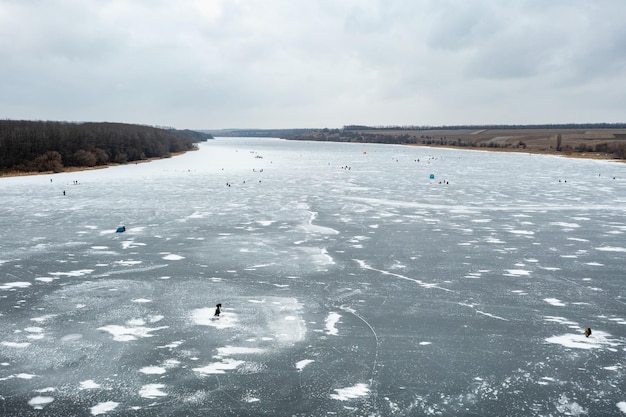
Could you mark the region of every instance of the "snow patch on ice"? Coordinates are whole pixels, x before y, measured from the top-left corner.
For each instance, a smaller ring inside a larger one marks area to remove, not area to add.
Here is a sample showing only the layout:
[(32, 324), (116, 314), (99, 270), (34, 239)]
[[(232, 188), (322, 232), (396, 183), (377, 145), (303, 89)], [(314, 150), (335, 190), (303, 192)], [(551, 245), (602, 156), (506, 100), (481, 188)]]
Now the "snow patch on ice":
[(565, 394), (561, 394), (557, 403), (556, 406), (557, 411), (565, 415), (579, 416), (582, 414), (587, 414), (587, 411), (576, 402), (569, 399)]
[(259, 402), (260, 400), (260, 399), (256, 397), (246, 396), (244, 399), (245, 402), (250, 403)]
[(92, 380), (84, 380), (86, 381), (81, 381), (79, 387), (80, 390), (93, 389), (97, 389), (101, 387), (100, 384), (97, 383)]
[(68, 334), (62, 337), (61, 337), (60, 341), (64, 343), (69, 343), (74, 342), (79, 340), (83, 337), (82, 334), (78, 334), (77, 333), (73, 334)]
[(124, 266), (130, 266), (137, 265), (142, 263), (142, 261), (130, 260), (120, 260), (113, 263)]
[(184, 341), (175, 341), (166, 345), (157, 346), (158, 349), (163, 349), (167, 348), (169, 349), (173, 349), (178, 347), (184, 343)]
[(625, 252), (626, 254), (626, 248), (622, 247), (602, 246), (604, 247), (598, 247), (595, 249), (599, 251), (616, 252)]
[(82, 270), (78, 270), (66, 272), (50, 272), (49, 275), (57, 276), (78, 277), (79, 277), (90, 274), (95, 271), (92, 269), (80, 269)]
[(167, 396), (167, 393), (160, 390), (166, 387), (164, 384), (148, 384), (143, 386), (139, 391), (139, 395), (144, 398), (153, 399), (158, 397)]
[(296, 368), (301, 372), (307, 365), (315, 361), (311, 359), (305, 359), (300, 361), (295, 364)]
[(199, 309), (192, 310), (191, 314), (191, 318), (193, 322), (197, 325), (207, 326), (211, 326), (220, 329), (230, 328), (235, 326), (238, 322), (236, 314), (230, 312), (219, 317), (214, 316), (215, 308), (201, 308)]
[(614, 347), (619, 345), (615, 341), (609, 338), (610, 334), (600, 331), (594, 330), (591, 337), (586, 337), (582, 332), (575, 334), (571, 333), (549, 337), (545, 339), (547, 343), (560, 345), (567, 348), (582, 349), (596, 349), (605, 346), (610, 346)]
[(557, 271), (562, 269), (558, 267), (544, 267), (540, 266), (539, 268), (547, 271)]
[(507, 276), (529, 276), (531, 273), (532, 272), (528, 270), (518, 269), (508, 269), (504, 275)]
[(266, 227), (271, 225), (276, 222), (272, 220), (257, 220), (256, 223), (262, 226), (264, 226)]
[(38, 323), (42, 323), (47, 321), (57, 316), (54, 314), (50, 314), (42, 316), (38, 317), (29, 319)]
[(217, 353), (216, 357), (219, 358), (226, 356), (236, 355), (243, 354), (256, 354), (263, 353), (264, 349), (259, 348), (243, 347), (229, 346), (225, 346), (217, 349), (218, 353)]
[(166, 371), (164, 368), (156, 366), (148, 366), (140, 369), (139, 372), (146, 374), (153, 375), (157, 375), (166, 373)]
[(213, 374), (224, 374), (228, 370), (232, 370), (245, 363), (244, 361), (232, 359), (233, 358), (227, 358), (219, 362), (215, 362), (205, 366), (204, 367), (194, 368), (192, 370), (201, 374), (206, 374), (204, 375)]
[(153, 328), (143, 326), (143, 321), (139, 319), (128, 321), (129, 326), (113, 325), (109, 325), (98, 328), (100, 330), (110, 333), (115, 341), (126, 342), (136, 340), (139, 338), (145, 338), (152, 337), (152, 332), (168, 328), (168, 326), (164, 326)]
[(112, 401), (108, 401), (106, 402), (102, 402), (90, 408), (90, 410), (91, 414), (95, 416), (98, 415), (105, 414), (115, 409), (119, 404), (120, 403)]
[(325, 320), (326, 329), (326, 333), (330, 335), (338, 335), (338, 329), (335, 327), (341, 317), (341, 315), (335, 312), (331, 312), (327, 317)]
[(1, 345), (8, 347), (19, 348), (25, 348), (29, 346), (31, 344), (28, 342), (16, 342), (2, 341), (0, 344)]
[(36, 327), (32, 326), (34, 327), (27, 327), (23, 330), (30, 333), (41, 333), (45, 330), (44, 329), (40, 327)]
[(557, 226), (565, 228), (576, 228), (580, 227), (580, 225), (576, 223), (557, 222), (551, 222), (550, 225)]
[(182, 256), (174, 254), (168, 254), (164, 256), (163, 255), (162, 259), (167, 260), (181, 260), (186, 258)]
[(561, 300), (554, 298), (546, 298), (542, 300), (551, 305), (560, 307), (564, 307), (566, 304), (561, 301)]
[(127, 249), (136, 248), (142, 246), (146, 246), (146, 244), (144, 243), (135, 242), (135, 241), (130, 240), (128, 241), (123, 241), (122, 243), (122, 247), (123, 249)]
[(36, 396), (28, 401), (28, 404), (35, 409), (40, 410), (42, 409), (49, 404), (54, 401), (53, 397), (40, 396)]
[(341, 401), (347, 401), (368, 395), (370, 391), (369, 386), (363, 383), (359, 383), (351, 387), (342, 388), (333, 390), (337, 393), (329, 395), (333, 399)]
[(10, 290), (16, 288), (26, 288), (32, 285), (30, 282), (11, 282), (0, 285), (0, 290)]
[(509, 230), (509, 233), (520, 235), (525, 235), (527, 236), (534, 235), (534, 233), (533, 231), (523, 230)]

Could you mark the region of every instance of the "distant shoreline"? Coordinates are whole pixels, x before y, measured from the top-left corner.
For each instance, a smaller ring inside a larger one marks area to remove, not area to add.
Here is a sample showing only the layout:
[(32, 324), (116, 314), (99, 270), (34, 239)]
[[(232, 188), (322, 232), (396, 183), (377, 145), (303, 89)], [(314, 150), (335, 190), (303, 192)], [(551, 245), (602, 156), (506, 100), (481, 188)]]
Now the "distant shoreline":
[(591, 152), (579, 153), (581, 152), (570, 152), (572, 153), (545, 150), (514, 148), (492, 148), (486, 147), (478, 148), (460, 147), (456, 146), (438, 145), (410, 144), (403, 144), (404, 146), (419, 147), (440, 148), (473, 151), (495, 152), (512, 153), (539, 155), (547, 155), (578, 159), (584, 159), (603, 160), (615, 162), (626, 163), (626, 160), (613, 157), (613, 156), (601, 153)]
[(328, 129), (312, 131), (286, 137), (291, 140), (308, 140), (330, 142), (361, 143), (378, 143), (417, 146), (439, 147), (466, 150), (517, 152), (536, 154), (543, 154), (592, 159), (615, 160), (626, 160), (626, 127), (620, 125), (608, 128), (574, 126), (555, 128), (513, 128), (497, 127), (480, 129), (467, 127), (466, 129), (432, 129), (428, 130), (407, 128), (371, 128), (359, 126), (344, 127), (344, 129)]

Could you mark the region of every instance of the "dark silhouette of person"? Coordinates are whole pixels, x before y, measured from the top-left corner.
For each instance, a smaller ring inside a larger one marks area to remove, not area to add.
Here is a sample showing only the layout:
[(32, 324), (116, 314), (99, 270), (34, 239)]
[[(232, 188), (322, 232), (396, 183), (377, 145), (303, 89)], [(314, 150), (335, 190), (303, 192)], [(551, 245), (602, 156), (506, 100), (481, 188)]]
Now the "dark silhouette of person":
[(219, 317), (221, 313), (221, 307), (222, 307), (221, 303), (217, 303), (219, 304), (216, 304), (216, 308), (214, 316), (217, 317)]
[(590, 328), (586, 328), (584, 332), (585, 336), (588, 337), (592, 334), (592, 332)]

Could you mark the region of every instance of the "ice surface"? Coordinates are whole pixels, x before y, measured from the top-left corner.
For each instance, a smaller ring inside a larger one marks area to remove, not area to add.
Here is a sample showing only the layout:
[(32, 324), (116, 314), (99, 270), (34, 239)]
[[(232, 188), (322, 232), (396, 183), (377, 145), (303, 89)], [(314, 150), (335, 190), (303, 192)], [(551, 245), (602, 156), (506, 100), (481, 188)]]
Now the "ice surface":
[[(163, 160), (81, 172), (0, 179), (0, 409), (5, 415), (270, 416), (626, 415), (624, 357), (626, 350), (626, 257), (626, 164), (545, 156), (367, 144), (289, 142), (275, 139), (223, 138), (201, 144), (199, 151)], [(220, 317), (214, 317), (216, 303), (223, 303)], [(582, 333), (587, 326), (593, 329), (589, 338)], [(123, 224), (125, 233), (114, 233)]]

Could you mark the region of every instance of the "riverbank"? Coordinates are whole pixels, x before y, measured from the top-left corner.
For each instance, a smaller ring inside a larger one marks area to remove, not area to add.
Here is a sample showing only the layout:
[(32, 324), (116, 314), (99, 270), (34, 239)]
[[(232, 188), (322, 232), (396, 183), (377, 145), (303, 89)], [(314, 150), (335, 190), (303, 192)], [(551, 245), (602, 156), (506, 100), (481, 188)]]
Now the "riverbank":
[(474, 129), (470, 128), (428, 129), (403, 129), (367, 128), (358, 128), (310, 131), (302, 134), (290, 136), (286, 139), (316, 141), (362, 143), (377, 143), (436, 147), (503, 152), (514, 152), (555, 155), (567, 157), (626, 161), (626, 129), (620, 128), (514, 128)]
[(29, 172), (25, 171), (14, 171), (0, 172), (0, 178), (25, 176), (46, 175), (52, 175), (66, 173), (87, 171), (105, 169), (111, 167), (126, 165), (134, 165), (148, 163), (157, 160), (166, 159), (184, 154), (190, 151), (196, 151), (198, 148), (187, 151), (175, 152), (165, 157), (157, 157), (134, 161), (125, 164), (115, 163), (110, 163), (102, 165), (90, 167), (79, 167), (73, 166), (65, 168), (61, 172), (47, 171), (33, 171)]

